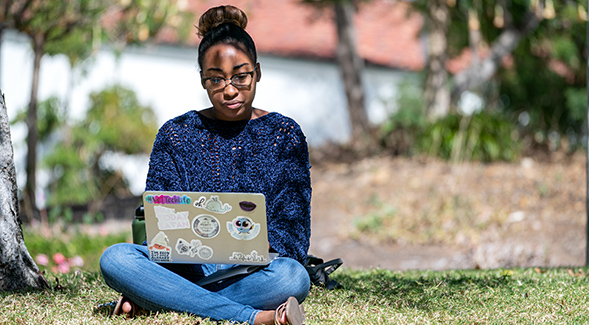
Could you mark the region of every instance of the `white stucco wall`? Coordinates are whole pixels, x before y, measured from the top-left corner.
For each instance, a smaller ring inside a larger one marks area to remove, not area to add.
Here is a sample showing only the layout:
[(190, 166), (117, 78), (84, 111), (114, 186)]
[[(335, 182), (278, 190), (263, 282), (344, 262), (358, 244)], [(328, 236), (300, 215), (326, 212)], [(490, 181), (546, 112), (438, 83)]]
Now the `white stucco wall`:
[[(134, 90), (143, 104), (151, 105), (157, 114), (160, 124), (189, 110), (207, 108), (209, 104), (206, 93), (200, 85), (195, 48), (145, 46), (137, 48), (129, 48), (117, 59), (112, 49), (104, 48), (96, 53), (93, 64), (89, 66), (86, 76), (76, 80), (70, 104), (71, 118), (81, 119), (88, 108), (88, 96), (90, 92), (100, 90), (111, 84), (120, 83)], [(266, 110), (279, 112), (293, 118), (301, 125), (310, 145), (319, 145), (326, 141), (342, 142), (348, 139), (350, 130), (345, 103), (345, 97), (339, 71), (334, 63), (260, 56), (262, 77), (253, 106)], [(28, 104), (31, 84), (33, 57), (27, 38), (10, 31), (4, 37), (0, 55), (0, 87), (5, 95), (10, 119)], [(371, 122), (380, 122), (394, 106), (383, 104), (395, 97), (397, 84), (409, 75), (405, 72), (388, 69), (367, 68), (364, 73), (366, 89), (366, 102)], [(39, 101), (54, 95), (65, 98), (69, 83), (69, 65), (63, 56), (47, 57), (42, 60), (39, 94)], [(18, 167), (24, 156), (26, 149), (22, 143), (26, 132), (23, 128), (12, 128)], [(126, 168), (135, 174), (132, 178), (143, 178), (147, 168), (138, 170), (136, 161)]]

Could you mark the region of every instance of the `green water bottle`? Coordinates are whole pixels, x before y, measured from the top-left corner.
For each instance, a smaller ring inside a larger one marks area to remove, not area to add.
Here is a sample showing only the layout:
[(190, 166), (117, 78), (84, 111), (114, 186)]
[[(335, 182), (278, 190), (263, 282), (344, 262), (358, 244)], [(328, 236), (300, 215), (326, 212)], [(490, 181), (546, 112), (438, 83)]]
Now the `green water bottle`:
[(132, 225), (133, 243), (141, 245), (146, 239), (145, 221), (144, 216), (144, 206), (140, 204), (135, 211), (135, 216)]

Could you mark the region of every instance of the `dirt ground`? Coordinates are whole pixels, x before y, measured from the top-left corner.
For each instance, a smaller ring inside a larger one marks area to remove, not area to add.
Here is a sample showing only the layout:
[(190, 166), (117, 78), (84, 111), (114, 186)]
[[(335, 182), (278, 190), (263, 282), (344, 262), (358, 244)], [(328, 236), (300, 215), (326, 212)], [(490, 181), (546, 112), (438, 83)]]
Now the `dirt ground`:
[[(342, 258), (346, 267), (355, 269), (380, 268), (395, 270), (424, 269), (436, 270), (481, 268), (581, 266), (585, 264), (586, 240), (586, 155), (582, 153), (571, 156), (554, 155), (550, 158), (524, 158), (514, 163), (451, 163), (433, 159), (388, 157), (375, 157), (349, 162), (327, 162), (315, 159), (311, 172), (313, 190), (312, 209), (312, 232), (310, 253), (325, 259)], [(118, 205), (105, 203), (117, 212), (104, 215), (113, 222), (103, 224), (100, 228), (105, 233), (129, 228), (136, 202), (124, 202)]]
[(581, 266), (585, 264), (586, 239), (586, 162), (585, 153), (571, 156), (555, 155), (549, 159), (524, 158), (515, 163), (453, 163), (417, 158), (380, 157), (368, 158), (352, 163), (314, 163), (311, 171), (313, 191), (312, 208), (312, 232), (310, 253), (325, 259), (343, 258), (345, 268), (368, 268), (375, 267), (395, 270), (424, 269), (436, 270), (477, 268)]

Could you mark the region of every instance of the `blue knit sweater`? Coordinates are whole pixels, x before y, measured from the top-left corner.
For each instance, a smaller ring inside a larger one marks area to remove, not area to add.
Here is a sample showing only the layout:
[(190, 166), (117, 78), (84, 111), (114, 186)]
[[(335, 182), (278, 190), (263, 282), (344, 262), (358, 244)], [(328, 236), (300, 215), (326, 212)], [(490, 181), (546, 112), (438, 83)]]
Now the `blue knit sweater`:
[(310, 210), (311, 192), (308, 149), (305, 137), (299, 125), (293, 120), (278, 113), (271, 113), (249, 121), (225, 121), (210, 119), (195, 111), (190, 111), (167, 122), (161, 127), (155, 140), (151, 154), (145, 190), (170, 191), (244, 192), (264, 194), (266, 199), (269, 243), (281, 256), (290, 257), (304, 263), (309, 248), (310, 232)]

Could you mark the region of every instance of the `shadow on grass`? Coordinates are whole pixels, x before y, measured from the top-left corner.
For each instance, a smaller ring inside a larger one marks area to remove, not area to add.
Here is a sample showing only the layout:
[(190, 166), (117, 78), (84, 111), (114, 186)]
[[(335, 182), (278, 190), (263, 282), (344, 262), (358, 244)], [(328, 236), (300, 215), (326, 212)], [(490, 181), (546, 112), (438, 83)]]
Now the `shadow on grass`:
[(44, 290), (43, 289), (35, 290), (24, 290), (4, 292), (0, 292), (0, 298), (2, 298), (13, 295), (20, 296), (32, 294), (37, 294), (41, 295), (45, 294), (73, 296), (78, 296), (88, 292), (88, 291), (103, 285), (103, 281), (99, 272), (74, 272), (65, 274), (57, 273), (49, 273), (44, 275), (50, 287)]
[(425, 310), (429, 310), (446, 300), (461, 300), (465, 293), (495, 289), (511, 291), (514, 281), (511, 277), (500, 272), (453, 271), (447, 272), (397, 272), (385, 270), (351, 271), (334, 274), (333, 278), (344, 286), (338, 293), (351, 300), (382, 304), (386, 302), (390, 307), (399, 309), (408, 308), (415, 308)]

